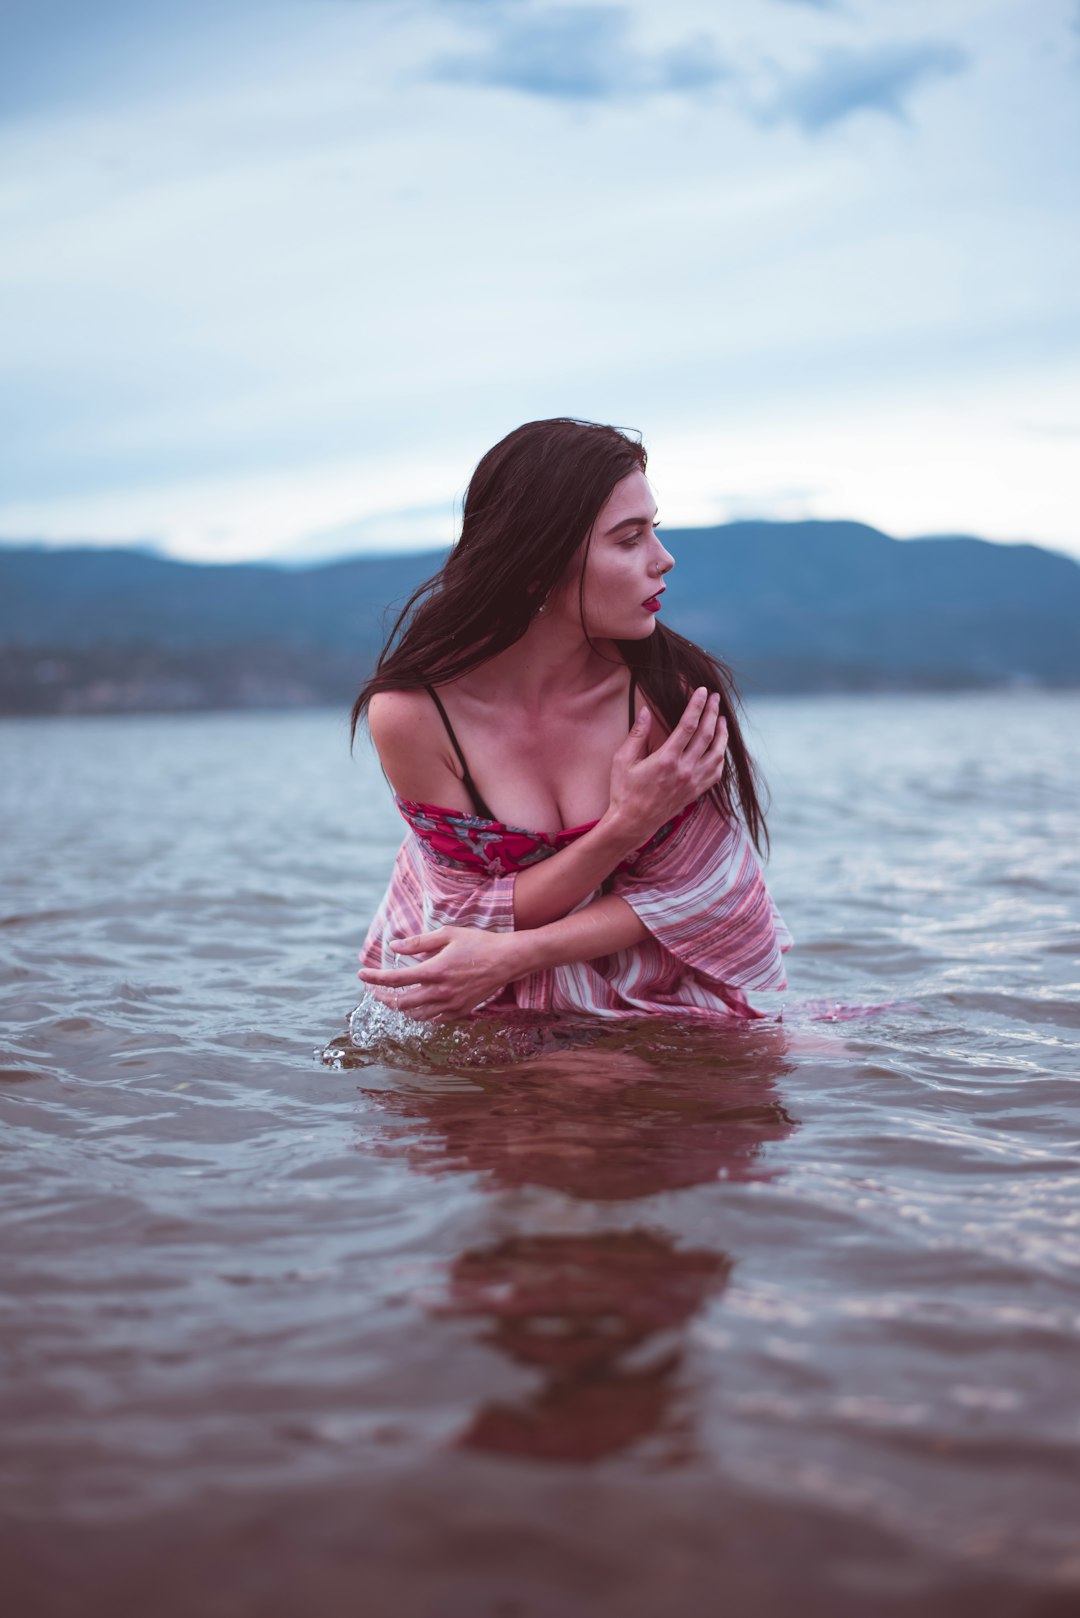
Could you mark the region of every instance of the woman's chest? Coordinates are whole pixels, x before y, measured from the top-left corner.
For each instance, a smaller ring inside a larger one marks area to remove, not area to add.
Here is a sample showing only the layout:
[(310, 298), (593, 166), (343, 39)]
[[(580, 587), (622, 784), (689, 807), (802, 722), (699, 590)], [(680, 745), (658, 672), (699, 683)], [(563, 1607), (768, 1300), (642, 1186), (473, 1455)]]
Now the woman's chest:
[(529, 724), (490, 723), (471, 729), (465, 752), (475, 783), (494, 814), (505, 823), (550, 832), (574, 827), (599, 819), (608, 806), (611, 766), (614, 753), (627, 737), (627, 716), (624, 707), (620, 715), (603, 712), (569, 721), (549, 717)]

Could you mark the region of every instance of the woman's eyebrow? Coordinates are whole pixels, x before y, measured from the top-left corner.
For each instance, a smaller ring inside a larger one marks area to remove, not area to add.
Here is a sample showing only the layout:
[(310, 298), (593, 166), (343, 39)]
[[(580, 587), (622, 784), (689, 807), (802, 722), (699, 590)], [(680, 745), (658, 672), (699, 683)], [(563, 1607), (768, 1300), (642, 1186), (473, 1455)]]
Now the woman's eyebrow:
[(619, 522), (606, 531), (609, 534), (614, 534), (624, 528), (647, 525), (651, 522), (655, 522), (658, 515), (658, 508), (651, 517), (641, 516), (630, 517)]

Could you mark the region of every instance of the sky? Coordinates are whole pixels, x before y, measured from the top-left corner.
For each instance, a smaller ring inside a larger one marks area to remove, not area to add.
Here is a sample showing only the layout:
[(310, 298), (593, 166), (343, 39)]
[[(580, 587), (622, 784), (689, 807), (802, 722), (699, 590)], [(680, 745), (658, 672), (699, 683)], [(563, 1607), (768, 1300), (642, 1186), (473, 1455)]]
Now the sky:
[(642, 432), (663, 520), (674, 527), (749, 518), (853, 518), (901, 538), (943, 532), (1039, 543), (1080, 557), (1080, 0), (396, 0), (0, 0), (0, 540), (140, 544), (195, 561), (305, 560), (450, 542), (472, 466), (519, 422), (559, 414), (613, 422)]

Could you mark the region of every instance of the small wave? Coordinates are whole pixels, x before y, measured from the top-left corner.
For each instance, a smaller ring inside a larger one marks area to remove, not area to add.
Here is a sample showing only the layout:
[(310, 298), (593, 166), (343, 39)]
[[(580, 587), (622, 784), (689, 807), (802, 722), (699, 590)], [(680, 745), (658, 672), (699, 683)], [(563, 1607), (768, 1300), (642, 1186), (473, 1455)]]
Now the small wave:
[(810, 1021), (840, 1022), (858, 1020), (894, 1012), (907, 1012), (919, 1010), (919, 1003), (909, 999), (900, 999), (871, 1003), (845, 1003), (822, 999), (809, 998), (798, 1001), (783, 1010), (782, 1020), (787, 1025)]

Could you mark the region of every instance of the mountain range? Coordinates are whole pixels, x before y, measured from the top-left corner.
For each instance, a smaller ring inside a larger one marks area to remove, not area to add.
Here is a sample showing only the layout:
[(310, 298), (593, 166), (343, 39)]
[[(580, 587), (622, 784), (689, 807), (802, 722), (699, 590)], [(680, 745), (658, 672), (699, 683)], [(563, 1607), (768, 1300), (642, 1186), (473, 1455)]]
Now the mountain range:
[[(751, 522), (663, 533), (674, 559), (664, 620), (731, 663), (744, 691), (898, 690), (1027, 684), (1064, 687), (1080, 685), (1080, 565), (1068, 557), (1030, 544), (1002, 545), (959, 534), (899, 541), (859, 522)], [(296, 569), (264, 564), (204, 565), (175, 561), (137, 549), (0, 544), (0, 713), (87, 712), (347, 704), (377, 655), (397, 604), (441, 565), (446, 551), (368, 556)]]

